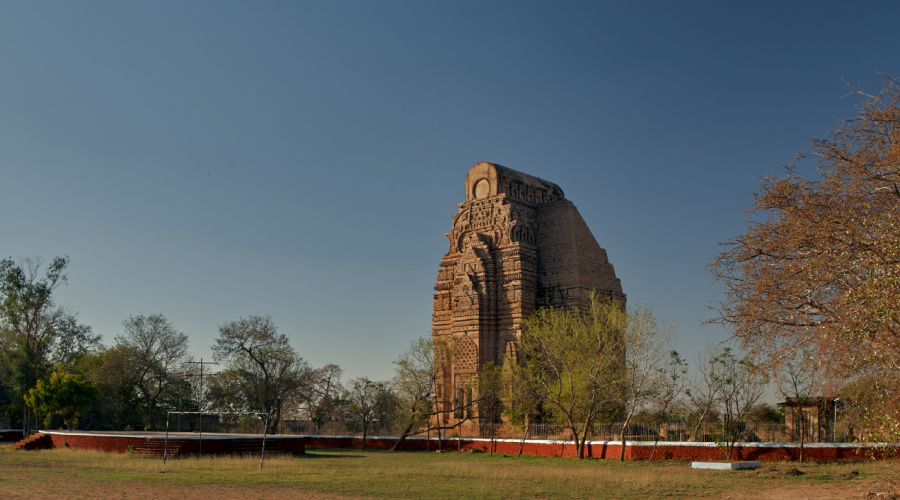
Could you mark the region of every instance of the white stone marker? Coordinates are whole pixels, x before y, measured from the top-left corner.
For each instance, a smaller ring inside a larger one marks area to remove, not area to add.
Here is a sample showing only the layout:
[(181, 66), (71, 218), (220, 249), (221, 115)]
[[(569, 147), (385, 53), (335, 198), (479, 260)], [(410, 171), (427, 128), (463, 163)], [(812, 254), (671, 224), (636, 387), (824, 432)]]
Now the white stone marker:
[(761, 462), (757, 461), (745, 461), (743, 462), (692, 462), (692, 468), (695, 469), (729, 470), (756, 469), (761, 467)]

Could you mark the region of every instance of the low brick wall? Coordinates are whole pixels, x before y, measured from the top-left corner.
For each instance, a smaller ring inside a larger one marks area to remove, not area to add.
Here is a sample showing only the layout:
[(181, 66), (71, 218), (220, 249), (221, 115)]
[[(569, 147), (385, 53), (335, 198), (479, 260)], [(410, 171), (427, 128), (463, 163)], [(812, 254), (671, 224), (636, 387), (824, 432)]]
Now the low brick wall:
[[(52, 443), (52, 448), (61, 448), (66, 447), (116, 453), (127, 453), (130, 447), (136, 447), (145, 443), (149, 439), (163, 441), (165, 436), (160, 433), (152, 436), (142, 435), (110, 434), (102, 433), (41, 431), (41, 434), (49, 435)], [(200, 439), (192, 437), (181, 447), (180, 454), (198, 454), (202, 450), (203, 455), (228, 453), (235, 449), (234, 443), (243, 440), (258, 440), (262, 437), (244, 438), (210, 434), (202, 438), (202, 445)], [(290, 436), (276, 435), (267, 437), (267, 445), (272, 445), (276, 440), (280, 451), (295, 454), (301, 454), (305, 452), (307, 438), (303, 436)], [(170, 442), (175, 440), (184, 441), (184, 436), (175, 436), (169, 435)]]
[[(651, 456), (658, 460), (680, 460), (707, 461), (722, 460), (726, 458), (724, 449), (714, 443), (659, 442), (655, 451), (653, 442), (626, 442), (625, 458), (629, 460), (649, 460)], [(804, 459), (816, 461), (865, 460), (871, 457), (885, 458), (885, 450), (893, 451), (887, 455), (900, 458), (900, 442), (889, 445), (869, 444), (811, 443), (804, 446)], [(731, 460), (778, 461), (791, 461), (800, 459), (800, 447), (798, 443), (736, 443)], [(524, 443), (522, 454), (543, 457), (576, 457), (576, 448), (573, 442), (539, 441), (529, 440)], [(359, 448), (362, 443), (361, 438), (340, 436), (307, 436), (307, 446), (315, 448)], [(489, 439), (446, 438), (440, 441), (444, 451), (490, 451), (492, 445)], [(594, 441), (586, 444), (585, 456), (604, 459), (618, 459), (621, 451), (621, 441)], [(400, 449), (411, 450), (434, 451), (438, 449), (438, 438), (411, 437), (405, 440)], [(519, 453), (520, 440), (495, 440), (493, 444), (494, 453), (515, 455)], [(392, 437), (375, 437), (366, 439), (366, 447), (372, 449), (390, 449), (397, 440)]]
[(0, 429), (0, 442), (17, 441), (21, 440), (23, 437), (23, 429)]
[[(725, 459), (724, 450), (714, 443), (659, 442), (655, 450), (653, 442), (626, 442), (625, 459), (632, 460), (664, 460), (712, 461)], [(136, 447), (146, 442), (148, 438), (163, 440), (163, 435), (139, 435), (42, 431), (49, 439), (43, 441), (50, 447), (57, 448), (68, 447), (126, 454), (131, 446)], [(900, 457), (900, 442), (892, 445), (812, 443), (804, 445), (804, 459), (816, 461), (863, 460), (872, 458)], [(359, 448), (362, 444), (362, 438), (343, 436), (292, 436), (276, 435), (267, 438), (268, 444), (276, 440), (281, 451), (296, 454), (304, 453), (306, 447), (321, 448)], [(736, 443), (731, 460), (776, 461), (791, 461), (799, 459), (800, 447), (798, 443)], [(518, 454), (521, 441), (517, 440), (496, 440), (465, 438), (443, 438), (439, 443), (445, 451), (484, 451), (512, 455)], [(522, 454), (543, 457), (576, 457), (576, 450), (573, 442), (529, 440), (524, 443)], [(621, 449), (621, 441), (595, 441), (587, 443), (585, 453), (589, 457), (605, 459), (618, 459)], [(220, 434), (202, 438), (202, 454), (220, 454), (234, 450), (234, 442), (242, 439)], [(410, 437), (405, 440), (401, 449), (407, 451), (436, 451), (439, 447), (438, 438)], [(393, 447), (397, 437), (373, 437), (366, 440), (366, 448), (387, 450)], [(199, 454), (201, 444), (199, 439), (191, 439), (181, 447), (181, 454)], [(170, 436), (170, 440), (184, 440), (184, 436)]]
[(50, 435), (53, 448), (60, 448), (69, 447), (79, 449), (86, 449), (105, 452), (126, 453), (129, 446), (138, 446), (146, 441), (147, 437), (121, 436), (98, 434), (96, 435), (60, 433), (51, 433), (41, 432)]

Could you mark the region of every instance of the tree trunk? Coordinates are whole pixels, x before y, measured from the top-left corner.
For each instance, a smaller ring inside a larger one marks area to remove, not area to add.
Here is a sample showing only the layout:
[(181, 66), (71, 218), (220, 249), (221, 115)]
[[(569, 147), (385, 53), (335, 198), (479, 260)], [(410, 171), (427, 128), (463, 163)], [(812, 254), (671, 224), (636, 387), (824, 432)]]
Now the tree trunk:
[(366, 440), (367, 436), (368, 426), (367, 422), (364, 422), (363, 427), (363, 432), (361, 445), (361, 449), (365, 449)]
[(530, 429), (530, 420), (527, 414), (525, 417), (525, 425), (521, 441), (520, 442), (520, 447), (518, 452), (518, 456), (521, 456), (523, 452), (524, 444)]
[[(28, 361), (25, 370), (25, 393), (27, 394), (30, 388), (35, 388), (38, 378), (37, 371), (37, 366), (33, 359), (35, 355), (25, 354), (33, 361)], [(34, 410), (26, 403), (23, 410), (23, 436), (27, 438), (30, 434), (34, 425)], [(34, 350), (28, 341), (28, 353), (34, 353)]]
[(591, 433), (590, 428), (591, 421), (589, 418), (585, 423), (582, 430), (581, 443), (581, 456), (578, 458), (585, 458), (586, 448), (586, 444), (587, 440)]
[(148, 407), (148, 423), (151, 431), (156, 431), (155, 424), (155, 417), (154, 413), (155, 409), (155, 403), (148, 397), (146, 397), (145, 400)]
[(491, 441), (490, 439), (491, 449), (490, 454), (493, 455), (494, 449), (494, 441), (495, 443), (494, 436), (495, 431), (494, 424), (494, 419), (493, 412), (491, 412), (491, 424), (490, 429), (491, 437), (490, 435)]
[(659, 429), (657, 427), (657, 432), (655, 433), (654, 446), (649, 460), (652, 461), (654, 458), (656, 450), (657, 452), (658, 443), (660, 435)]
[(575, 443), (576, 449), (576, 455), (578, 459), (584, 459), (583, 454), (582, 443), (579, 438), (579, 434), (573, 423), (570, 427), (570, 431), (572, 434)]
[(701, 426), (702, 426), (704, 418), (705, 418), (709, 411), (707, 408), (698, 418), (698, 422), (694, 429), (693, 436), (692, 434), (691, 438), (694, 442), (698, 442), (697, 438), (697, 434), (698, 434)]
[(411, 431), (413, 427), (413, 419), (410, 419), (408, 426), (404, 429), (399, 438), (395, 442), (390, 451), (398, 451), (400, 446), (405, 440)]
[(625, 437), (626, 431), (633, 413), (632, 411), (626, 418), (621, 430), (621, 441), (620, 458), (619, 456), (620, 461), (624, 461), (625, 455), (625, 450), (626, 442)]
[(32, 411), (30, 407), (26, 404), (23, 410), (23, 437), (27, 437), (30, 435), (31, 427), (31, 423)]
[(281, 420), (281, 400), (276, 405), (274, 418), (270, 421), (270, 430), (269, 434), (276, 434), (277, 429), (279, 424)]

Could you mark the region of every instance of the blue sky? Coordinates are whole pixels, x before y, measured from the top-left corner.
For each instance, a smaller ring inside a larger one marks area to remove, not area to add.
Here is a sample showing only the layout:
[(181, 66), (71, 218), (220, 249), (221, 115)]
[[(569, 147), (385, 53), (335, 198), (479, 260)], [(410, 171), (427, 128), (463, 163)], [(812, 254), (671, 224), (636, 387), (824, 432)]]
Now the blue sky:
[(69, 282), (58, 297), (110, 344), (128, 315), (162, 312), (190, 337), (194, 355), (208, 359), (219, 324), (250, 314), (269, 314), (311, 364), (339, 363), (348, 376), (391, 377), (393, 360), (415, 338), (430, 332), (432, 287), (468, 169), (479, 161), (495, 162), (558, 183), (578, 208), (615, 267), (631, 304), (650, 305), (660, 318), (678, 326), (678, 349), (692, 358), (706, 341), (723, 341), (729, 333), (717, 327), (701, 327), (719, 293), (703, 268), (715, 254), (714, 245), (744, 231), (749, 194), (759, 181), (854, 111), (847, 83), (877, 92), (883, 73), (900, 75), (900, 4), (893, 2), (445, 2), (7, 1), (0, 10), (0, 257), (70, 256)]

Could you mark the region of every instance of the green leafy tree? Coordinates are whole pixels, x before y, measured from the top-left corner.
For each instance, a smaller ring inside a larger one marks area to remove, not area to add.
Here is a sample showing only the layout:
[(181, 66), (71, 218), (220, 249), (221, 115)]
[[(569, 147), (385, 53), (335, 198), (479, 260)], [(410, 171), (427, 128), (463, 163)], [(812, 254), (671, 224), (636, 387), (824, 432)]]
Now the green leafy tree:
[[(68, 257), (57, 257), (47, 266), (43, 277), (41, 272), (42, 264), (39, 259), (25, 259), (20, 265), (10, 259), (0, 260), (0, 355), (6, 368), (7, 384), (12, 391), (15, 400), (22, 401), (24, 396), (50, 368), (50, 359), (61, 321), (67, 315), (53, 302), (53, 292), (67, 280), (65, 271), (69, 263)], [(23, 430), (25, 435), (30, 434), (33, 417), (33, 406), (25, 402), (23, 409)]]
[(77, 322), (77, 315), (65, 313), (61, 316), (57, 324), (53, 348), (50, 358), (51, 363), (56, 366), (63, 366), (66, 370), (71, 370), (83, 356), (101, 349), (101, 336), (94, 334), (91, 327)]
[(390, 435), (398, 429), (401, 425), (405, 424), (405, 417), (401, 400), (391, 382), (383, 382), (377, 394), (374, 415), (371, 428), (373, 435)]
[(81, 374), (97, 388), (98, 396), (88, 410), (86, 417), (85, 428), (95, 428), (113, 430), (120, 430), (138, 428), (141, 424), (141, 406), (142, 397), (128, 375), (131, 371), (130, 362), (132, 358), (128, 349), (121, 346), (103, 348), (88, 353), (80, 357), (74, 368), (76, 372)]
[(785, 423), (785, 416), (784, 411), (769, 404), (765, 403), (759, 403), (753, 407), (747, 415), (747, 419), (749, 422), (765, 424), (781, 424)]
[(622, 343), (627, 326), (627, 317), (620, 304), (604, 299), (592, 292), (588, 308), (582, 311), (551, 308), (540, 309), (522, 322), (522, 332), (517, 342), (518, 362), (511, 365), (513, 387), (539, 391), (540, 397), (553, 417), (569, 428), (575, 443), (578, 458), (584, 458), (584, 446), (593, 423), (603, 415), (618, 414), (622, 407), (622, 381), (625, 370)]
[(49, 425), (53, 416), (61, 415), (68, 430), (73, 430), (77, 425), (80, 412), (89, 406), (98, 395), (98, 391), (90, 381), (83, 379), (78, 375), (57, 371), (50, 376), (49, 384), (40, 379), (25, 397), (27, 404), (40, 414), (45, 415), (45, 425)]
[(482, 436), (487, 433), (491, 441), (490, 453), (493, 454), (497, 425), (501, 423), (501, 417), (504, 412), (505, 406), (503, 401), (504, 385), (503, 369), (491, 362), (484, 364), (478, 374), (478, 394), (476, 403)]
[(516, 359), (510, 357), (504, 361), (503, 378), (507, 382), (504, 387), (505, 391), (505, 403), (504, 414), (511, 425), (522, 429), (522, 433), (518, 455), (522, 455), (524, 448), (524, 444), (533, 423), (538, 422), (544, 417), (544, 392), (537, 377), (529, 377), (515, 369)]

